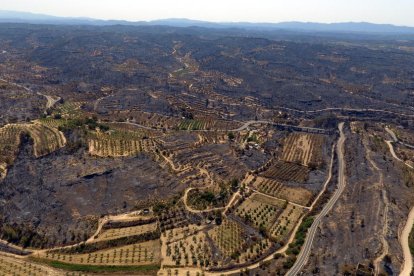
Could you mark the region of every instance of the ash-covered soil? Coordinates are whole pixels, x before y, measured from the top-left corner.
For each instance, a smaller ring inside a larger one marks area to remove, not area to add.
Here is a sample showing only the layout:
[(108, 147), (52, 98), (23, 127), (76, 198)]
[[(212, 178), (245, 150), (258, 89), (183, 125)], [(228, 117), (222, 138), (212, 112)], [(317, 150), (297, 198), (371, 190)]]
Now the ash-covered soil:
[(12, 123), (20, 121), (26, 121), (32, 119), (38, 118), (43, 113), (46, 103), (45, 97), (32, 93), (30, 93), (22, 89), (17, 88), (0, 82), (0, 105), (1, 109), (0, 116), (0, 126), (8, 123)]
[[(80, 241), (91, 235), (96, 229), (97, 218), (104, 214), (130, 211), (138, 202), (155, 198), (159, 199), (168, 197), (183, 189), (178, 179), (166, 169), (162, 168), (148, 156), (143, 154), (134, 158), (114, 159), (99, 159), (90, 157), (81, 151), (71, 155), (61, 151), (36, 160), (32, 154), (32, 147), (29, 143), (25, 143), (14, 165), (0, 186), (0, 210), (2, 225), (2, 236), (19, 244), (39, 247), (66, 244)], [(29, 241), (18, 240), (23, 236), (28, 236)], [(17, 241), (13, 239), (11, 232), (15, 232)]]
[[(378, 151), (371, 151), (369, 156), (383, 173), (383, 186), (381, 184), (379, 171), (375, 170), (369, 161), (368, 153), (359, 134), (352, 134), (348, 131), (345, 147), (346, 170), (347, 184), (342, 196), (335, 205), (332, 211), (323, 219), (313, 244), (311, 256), (305, 269), (305, 275), (341, 275), (347, 272), (352, 274), (356, 272), (356, 268), (359, 263), (374, 269), (375, 260), (385, 252), (386, 257), (379, 261), (379, 272), (386, 273), (390, 275), (398, 275), (403, 261), (401, 248), (398, 239), (398, 230), (403, 227), (411, 205), (414, 201), (414, 197), (407, 186), (403, 183), (401, 165), (395, 162), (388, 153), (386, 147)], [(386, 233), (385, 238), (387, 245), (383, 244), (383, 230), (386, 226)], [(388, 205), (387, 219), (385, 217), (386, 201)], [(372, 143), (367, 141), (367, 148), (371, 149)], [(387, 201), (382, 198), (385, 191)]]

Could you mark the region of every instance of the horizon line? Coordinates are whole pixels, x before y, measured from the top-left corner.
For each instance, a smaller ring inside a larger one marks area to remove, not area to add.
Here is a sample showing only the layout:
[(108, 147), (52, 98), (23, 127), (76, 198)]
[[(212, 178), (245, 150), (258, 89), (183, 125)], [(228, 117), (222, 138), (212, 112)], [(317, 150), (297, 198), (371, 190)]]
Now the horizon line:
[[(122, 21), (130, 23), (136, 23), (143, 22), (150, 23), (155, 21), (172, 20), (180, 20), (197, 21), (205, 23), (220, 24), (275, 24), (292, 23), (315, 24), (327, 25), (344, 24), (365, 24), (380, 25), (397, 27), (406, 28), (414, 28), (414, 26), (406, 25), (401, 25), (390, 23), (378, 23), (367, 21), (337, 21), (331, 22), (309, 21), (294, 20), (294, 19), (287, 21), (223, 21), (205, 20), (201, 19), (184, 17), (174, 17), (160, 18), (148, 20), (138, 20), (120, 19), (112, 18), (112, 19), (92, 17), (78, 16), (63, 16), (55, 15), (44, 13), (40, 13), (27, 11), (13, 10), (6, 10), (0, 9), (0, 12), (23, 13), (40, 16), (54, 17), (57, 19), (87, 20), (92, 21)], [(9, 18), (2, 18), (5, 19), (24, 19), (26, 18), (11, 17)], [(32, 19), (35, 20), (42, 20), (40, 19)]]

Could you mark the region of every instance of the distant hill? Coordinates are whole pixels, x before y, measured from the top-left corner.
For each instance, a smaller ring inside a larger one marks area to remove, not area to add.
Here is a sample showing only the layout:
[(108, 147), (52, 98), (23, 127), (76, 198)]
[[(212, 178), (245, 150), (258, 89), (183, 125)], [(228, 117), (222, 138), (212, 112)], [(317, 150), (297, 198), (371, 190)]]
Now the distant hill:
[(377, 24), (362, 22), (334, 23), (329, 24), (323, 23), (301, 22), (262, 23), (236, 22), (219, 22), (221, 23), (194, 20), (184, 19), (165, 19), (150, 21), (139, 21), (135, 22), (122, 20), (103, 20), (79, 17), (80, 18), (61, 17), (23, 12), (9, 11), (0, 11), (0, 23), (19, 23), (42, 24), (57, 24), (80, 25), (96, 25), (100, 26), (117, 25), (130, 25), (134, 26), (153, 25), (163, 25), (177, 27), (194, 27), (217, 28), (238, 28), (250, 30), (287, 30), (307, 32), (336, 32), (359, 33), (374, 33), (407, 34), (414, 34), (414, 27), (397, 26), (389, 24)]

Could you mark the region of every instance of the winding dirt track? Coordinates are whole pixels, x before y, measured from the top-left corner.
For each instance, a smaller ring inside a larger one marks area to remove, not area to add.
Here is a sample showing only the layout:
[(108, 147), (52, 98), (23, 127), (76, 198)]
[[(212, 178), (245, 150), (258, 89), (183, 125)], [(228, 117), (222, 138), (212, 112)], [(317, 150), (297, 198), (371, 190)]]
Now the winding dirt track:
[[(414, 224), (414, 207), (412, 207), (410, 211), (405, 225), (399, 237), (399, 241), (401, 245), (403, 251), (404, 261), (403, 266), (400, 273), (401, 276), (410, 276), (413, 268), (413, 260), (409, 245), (409, 236)], [(398, 142), (398, 139), (394, 132), (390, 129), (386, 128), (385, 130), (389, 133), (393, 140), (394, 141), (385, 141), (389, 148), (390, 152), (394, 159), (404, 164), (413, 170), (413, 166), (406, 163), (396, 155), (393, 145), (393, 142)]]
[(47, 109), (51, 108), (59, 101), (60, 101), (61, 98), (59, 97), (54, 98), (54, 97), (40, 93), (41, 92), (37, 92), (37, 94), (46, 98), (47, 99), (46, 108)]
[[(46, 109), (48, 109), (54, 106), (61, 98), (59, 97), (54, 98), (54, 97), (37, 92), (38, 95), (45, 97), (47, 101), (46, 105)], [(0, 81), (6, 82), (10, 84), (23, 89), (31, 93), (36, 93), (31, 89), (29, 88), (19, 84), (5, 80), (5, 79), (0, 78)]]
[(413, 266), (413, 262), (411, 252), (409, 246), (409, 235), (412, 229), (414, 222), (414, 206), (410, 211), (405, 225), (401, 233), (400, 238), (400, 243), (403, 249), (404, 261), (402, 269), (400, 273), (401, 276), (407, 276), (411, 275), (412, 268)]

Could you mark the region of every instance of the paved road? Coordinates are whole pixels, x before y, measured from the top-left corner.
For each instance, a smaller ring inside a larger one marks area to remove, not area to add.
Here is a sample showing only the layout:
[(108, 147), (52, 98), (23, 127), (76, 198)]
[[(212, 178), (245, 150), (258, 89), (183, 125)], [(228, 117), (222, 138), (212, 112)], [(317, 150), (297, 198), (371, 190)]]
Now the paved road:
[(339, 123), (340, 138), (338, 141), (337, 147), (338, 163), (338, 187), (331, 198), (320, 213), (316, 217), (311, 227), (309, 228), (305, 242), (299, 255), (293, 267), (288, 271), (287, 276), (292, 276), (296, 275), (300, 272), (307, 262), (311, 252), (312, 244), (316, 234), (319, 225), (321, 221), (329, 212), (340, 197), (346, 185), (345, 176), (344, 151), (344, 143), (346, 138), (343, 132), (343, 127), (344, 123)]

